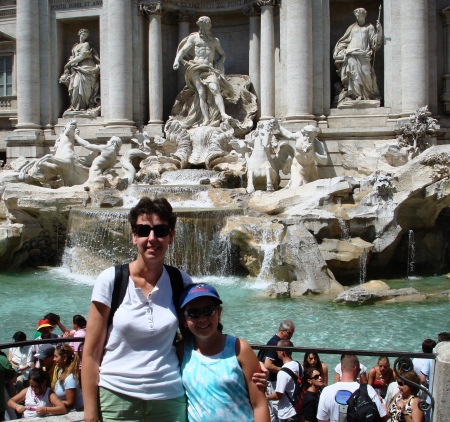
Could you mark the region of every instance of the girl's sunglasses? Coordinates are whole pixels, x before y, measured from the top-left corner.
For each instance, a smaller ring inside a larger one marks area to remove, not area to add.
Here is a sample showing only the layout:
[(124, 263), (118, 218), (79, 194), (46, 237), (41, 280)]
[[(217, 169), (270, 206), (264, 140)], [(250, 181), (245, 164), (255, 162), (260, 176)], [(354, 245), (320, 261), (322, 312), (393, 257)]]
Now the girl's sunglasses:
[(148, 237), (150, 234), (153, 229), (153, 231), (155, 236), (160, 238), (165, 237), (170, 234), (172, 230), (169, 225), (165, 224), (161, 224), (153, 226), (142, 224), (137, 224), (136, 227), (135, 232), (138, 237)]
[(204, 306), (206, 307), (199, 308), (195, 308), (185, 309), (184, 314), (187, 318), (192, 319), (196, 319), (203, 315), (206, 317), (210, 317), (216, 314), (219, 308), (219, 306)]
[(405, 385), (404, 382), (403, 382), (399, 380), (397, 382), (398, 386), (404, 386)]
[(313, 376), (309, 379), (313, 379), (316, 380), (320, 378), (322, 376), (319, 374), (317, 374)]

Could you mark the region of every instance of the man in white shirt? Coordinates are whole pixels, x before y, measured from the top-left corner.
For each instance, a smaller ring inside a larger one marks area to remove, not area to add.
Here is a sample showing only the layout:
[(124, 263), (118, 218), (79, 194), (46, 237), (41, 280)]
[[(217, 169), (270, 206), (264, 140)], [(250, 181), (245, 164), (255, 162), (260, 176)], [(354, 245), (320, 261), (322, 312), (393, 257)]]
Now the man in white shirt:
[[(359, 359), (354, 355), (344, 355), (341, 360), (342, 374), (342, 380), (324, 388), (320, 397), (317, 416), (318, 422), (339, 422), (339, 412), (346, 408), (339, 404), (346, 403), (341, 398), (348, 397), (361, 386), (357, 381), (356, 382), (360, 369)], [(374, 389), (368, 384), (367, 391), (369, 396), (376, 405), (382, 421), (384, 422), (388, 420), (389, 416), (385, 407), (381, 402)]]
[[(296, 376), (301, 378), (302, 374), (302, 368), (300, 364), (292, 359), (292, 352), (288, 351), (277, 351), (278, 358), (282, 360), (283, 364), (281, 370), (278, 372), (275, 393), (267, 396), (268, 400), (278, 400), (278, 420), (281, 422), (299, 422), (299, 416), (295, 410), (292, 401), (294, 401), (295, 383), (292, 377), (282, 369), (290, 369)], [(293, 343), (289, 340), (280, 340), (276, 345), (280, 347), (293, 347)]]

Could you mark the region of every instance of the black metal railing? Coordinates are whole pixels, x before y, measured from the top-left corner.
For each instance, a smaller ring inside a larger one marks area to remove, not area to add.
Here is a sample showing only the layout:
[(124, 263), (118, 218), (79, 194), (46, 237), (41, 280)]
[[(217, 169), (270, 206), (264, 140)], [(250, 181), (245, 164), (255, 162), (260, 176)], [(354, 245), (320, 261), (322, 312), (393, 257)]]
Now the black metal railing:
[[(423, 386), (403, 377), (402, 373), (414, 370), (414, 367), (411, 358), (416, 358), (431, 359), (435, 360), (437, 354), (431, 353), (419, 353), (391, 351), (375, 351), (359, 350), (337, 349), (302, 347), (287, 347), (281, 348), (277, 346), (272, 346), (252, 344), (250, 345), (253, 349), (260, 350), (279, 350), (295, 352), (307, 352), (314, 351), (321, 354), (327, 354), (336, 355), (349, 354), (363, 356), (383, 356), (396, 357), (393, 369), (397, 377), (403, 381), (406, 384), (421, 391), (423, 393), (419, 399), (418, 407), (424, 412), (434, 408), (434, 398), (428, 389)], [(430, 398), (430, 403), (427, 403), (423, 396), (424, 394)]]
[[(411, 352), (385, 351), (376, 351), (339, 349), (300, 347), (283, 347), (253, 344), (249, 345), (255, 350), (279, 350), (295, 352), (305, 352), (314, 351), (321, 354), (337, 355), (348, 354), (363, 356), (383, 356), (396, 357), (393, 369), (399, 379), (400, 379), (408, 385), (414, 387), (430, 398), (430, 403), (428, 403), (421, 397), (419, 401), (419, 408), (424, 411), (427, 411), (434, 408), (434, 398), (428, 389), (409, 380), (402, 376), (402, 373), (412, 371), (414, 366), (410, 358), (418, 358), (431, 359), (435, 360), (437, 354), (431, 353), (417, 353)], [(86, 339), (82, 338), (65, 337), (48, 339), (30, 340), (19, 342), (15, 342), (0, 344), (0, 350), (37, 344), (79, 342), (78, 351), (81, 354), (81, 347)]]

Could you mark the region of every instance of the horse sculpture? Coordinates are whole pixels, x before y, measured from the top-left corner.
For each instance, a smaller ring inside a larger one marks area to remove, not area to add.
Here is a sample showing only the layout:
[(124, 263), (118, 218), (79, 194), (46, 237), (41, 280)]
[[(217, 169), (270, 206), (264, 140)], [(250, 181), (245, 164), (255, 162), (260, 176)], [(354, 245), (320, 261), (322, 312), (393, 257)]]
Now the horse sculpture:
[(294, 155), (293, 148), (286, 142), (279, 143), (275, 152), (272, 145), (273, 139), (273, 131), (280, 127), (276, 119), (258, 122), (256, 130), (251, 133), (247, 140), (248, 145), (254, 147), (250, 156), (247, 150), (245, 154), (247, 165), (247, 192), (252, 193), (256, 190), (260, 190), (273, 191), (278, 189), (280, 182), (280, 177), (279, 172), (288, 157)]

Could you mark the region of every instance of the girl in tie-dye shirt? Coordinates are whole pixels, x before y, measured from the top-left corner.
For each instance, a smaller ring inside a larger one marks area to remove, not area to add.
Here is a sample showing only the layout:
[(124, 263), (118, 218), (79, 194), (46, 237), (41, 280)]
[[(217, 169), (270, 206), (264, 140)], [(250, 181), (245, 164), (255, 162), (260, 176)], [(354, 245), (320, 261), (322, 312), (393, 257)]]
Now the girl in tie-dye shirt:
[(215, 288), (206, 284), (194, 284), (187, 287), (180, 298), (180, 306), (184, 325), (188, 330), (185, 340), (178, 344), (178, 351), (181, 367), (183, 384), (188, 398), (188, 418), (190, 422), (209, 422), (213, 420), (228, 421), (249, 421), (268, 422), (270, 418), (265, 394), (251, 381), (252, 374), (260, 370), (259, 362), (247, 341), (221, 333), (220, 317), (222, 309), (220, 305), (222, 302)]

